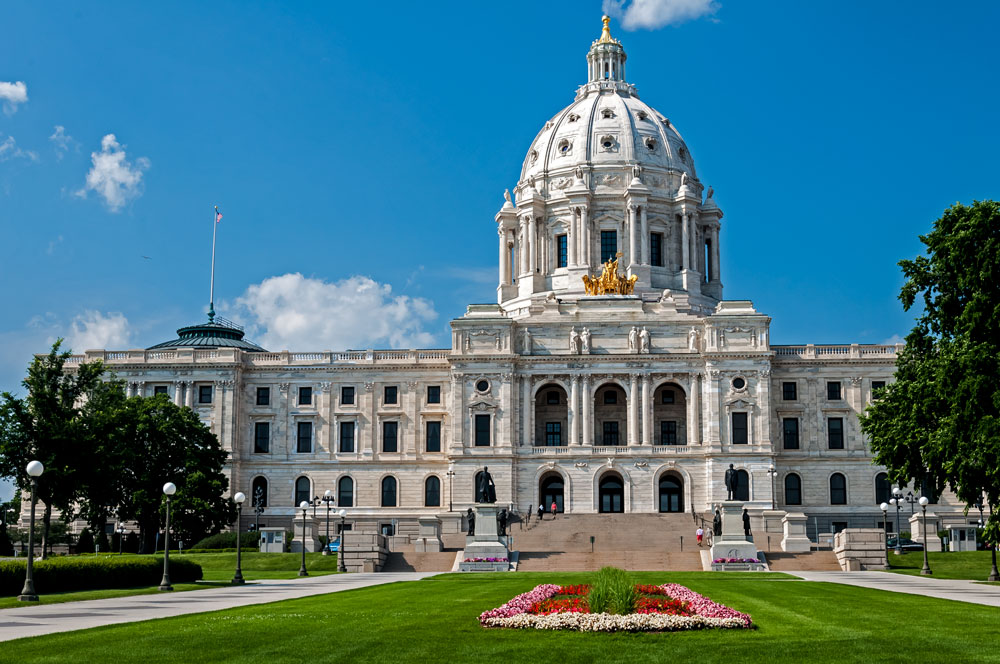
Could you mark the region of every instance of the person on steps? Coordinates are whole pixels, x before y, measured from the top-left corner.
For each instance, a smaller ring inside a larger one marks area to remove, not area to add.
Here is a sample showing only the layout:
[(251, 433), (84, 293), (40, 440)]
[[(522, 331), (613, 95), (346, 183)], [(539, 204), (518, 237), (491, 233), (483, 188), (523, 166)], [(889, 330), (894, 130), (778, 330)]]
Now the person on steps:
[(558, 508), (557, 503), (554, 499), (551, 505), (551, 511), (553, 515), (553, 521), (556, 517), (558, 512)]
[(544, 510), (544, 506), (541, 504), (539, 504), (537, 511), (538, 520), (540, 523), (543, 519)]

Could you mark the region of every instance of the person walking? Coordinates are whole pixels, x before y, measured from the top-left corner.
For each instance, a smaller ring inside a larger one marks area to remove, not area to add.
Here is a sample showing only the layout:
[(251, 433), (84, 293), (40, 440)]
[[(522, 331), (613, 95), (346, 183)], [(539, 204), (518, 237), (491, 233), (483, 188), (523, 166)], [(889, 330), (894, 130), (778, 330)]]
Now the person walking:
[(530, 529), (530, 517), (532, 513), (531, 504), (526, 507), (525, 514), (525, 518), (526, 524)]
[(538, 520), (540, 523), (543, 519), (544, 509), (544, 505), (540, 503), (537, 510)]
[(703, 540), (704, 532), (703, 528), (699, 526), (696, 531), (696, 538), (698, 546), (701, 547), (703, 544)]
[(551, 511), (553, 515), (553, 520), (555, 519), (558, 512), (558, 507), (557, 503), (554, 499), (551, 505)]

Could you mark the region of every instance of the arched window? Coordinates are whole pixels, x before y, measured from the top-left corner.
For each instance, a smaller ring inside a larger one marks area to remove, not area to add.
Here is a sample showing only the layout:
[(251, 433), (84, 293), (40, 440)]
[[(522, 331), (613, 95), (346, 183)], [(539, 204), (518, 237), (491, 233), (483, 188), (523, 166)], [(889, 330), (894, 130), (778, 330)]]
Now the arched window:
[(748, 472), (741, 469), (737, 471), (738, 477), (738, 481), (737, 490), (734, 497), (736, 500), (745, 502), (750, 500), (750, 478)]
[(342, 476), (338, 482), (338, 505), (341, 507), (353, 507), (353, 492), (354, 486), (353, 479), (349, 476)]
[(886, 502), (891, 498), (891, 488), (886, 473), (878, 473), (875, 478), (875, 501), (876, 505)]
[(424, 495), (425, 506), (430, 507), (439, 507), (441, 498), (440, 482), (439, 478), (435, 476), (431, 476), (426, 479), (425, 484), (425, 497)]
[(311, 495), (311, 484), (309, 478), (304, 476), (298, 478), (295, 483), (294, 500), (294, 506), (297, 507), (303, 501), (310, 501)]
[(260, 476), (254, 479), (252, 483), (251, 494), (251, 506), (254, 507), (259, 506), (266, 507), (268, 503), (268, 482), (264, 477)]
[(847, 505), (847, 485), (845, 476), (839, 473), (835, 473), (830, 478), (830, 503), (833, 505)]
[(801, 486), (801, 480), (798, 474), (791, 473), (785, 476), (784, 483), (784, 501), (786, 505), (802, 505)]
[(395, 478), (391, 476), (383, 478), (381, 485), (381, 507), (395, 507), (397, 504), (397, 483)]

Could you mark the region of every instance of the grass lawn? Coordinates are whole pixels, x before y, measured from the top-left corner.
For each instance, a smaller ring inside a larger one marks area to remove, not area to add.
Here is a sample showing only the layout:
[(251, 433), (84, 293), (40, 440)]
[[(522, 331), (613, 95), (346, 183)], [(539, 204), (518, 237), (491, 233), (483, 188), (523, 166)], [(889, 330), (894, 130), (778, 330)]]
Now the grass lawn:
[[(969, 551), (967, 552), (928, 552), (928, 562), (934, 577), (945, 579), (966, 579), (985, 582), (991, 570), (991, 551)], [(904, 574), (918, 575), (923, 565), (923, 552), (914, 552), (897, 555), (890, 551), (888, 557), (890, 567), (889, 571)]]
[[(252, 552), (242, 554), (242, 574), (248, 582), (260, 579), (288, 579), (297, 578), (301, 562), (301, 554), (285, 553), (267, 553)], [(173, 558), (179, 556), (201, 565), (203, 572), (203, 581), (196, 583), (173, 583), (175, 592), (204, 589), (230, 585), (236, 566), (236, 553), (214, 553), (210, 554), (172, 554)], [(158, 593), (158, 584), (155, 586), (45, 594), (40, 595), (39, 604), (47, 604)], [(306, 553), (306, 563), (310, 576), (336, 573), (337, 555), (324, 556), (320, 553)], [(35, 605), (35, 602), (19, 602), (16, 597), (0, 597), (0, 609)]]
[[(400, 583), (245, 608), (7, 642), (3, 644), (4, 658), (20, 662), (64, 662), (68, 652), (87, 661), (226, 662), (342, 661), (471, 662), (727, 662), (898, 662), (902, 660), (925, 662), (1000, 662), (1000, 653), (984, 644), (1000, 642), (1000, 609), (834, 584), (810, 583), (781, 575), (655, 572), (634, 574), (637, 583), (677, 582), (752, 616), (759, 629), (655, 634), (599, 634), (481, 629), (478, 614), (544, 582), (565, 584), (587, 582), (591, 573), (527, 573), (484, 575), (444, 575), (417, 582)], [(969, 625), (976, 625), (976, 639), (969, 639)]]

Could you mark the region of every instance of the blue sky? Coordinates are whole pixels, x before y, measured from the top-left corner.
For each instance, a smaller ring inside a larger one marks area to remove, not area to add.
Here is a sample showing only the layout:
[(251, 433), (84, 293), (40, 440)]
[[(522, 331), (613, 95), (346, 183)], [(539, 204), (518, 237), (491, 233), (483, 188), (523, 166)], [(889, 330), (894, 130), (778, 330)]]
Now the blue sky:
[[(0, 389), (16, 390), (25, 365), (56, 336), (68, 336), (76, 350), (99, 345), (143, 347), (171, 338), (176, 327), (202, 320), (207, 307), (213, 204), (222, 208), (215, 298), (220, 312), (249, 324), (254, 338), (274, 350), (447, 345), (447, 323), (469, 303), (495, 301), (496, 259), (494, 214), (513, 185), (530, 142), (545, 121), (570, 102), (585, 77), (585, 53), (600, 31), (601, 1), (494, 3), (330, 3), (40, 3), (13, 0), (0, 5), (0, 278)], [(773, 343), (878, 343), (905, 334), (911, 323), (895, 299), (901, 282), (896, 262), (919, 252), (918, 238), (949, 204), (999, 196), (995, 27), (1000, 14), (997, 3), (889, 3), (650, 0), (617, 8), (611, 30), (628, 51), (630, 78), (645, 99), (678, 126), (723, 211), (722, 274), (727, 299), (749, 299), (772, 318)]]

